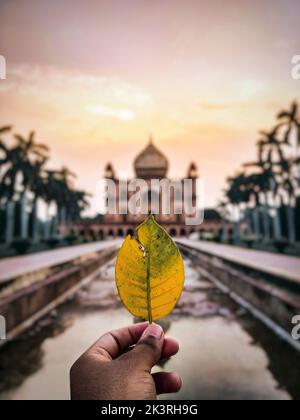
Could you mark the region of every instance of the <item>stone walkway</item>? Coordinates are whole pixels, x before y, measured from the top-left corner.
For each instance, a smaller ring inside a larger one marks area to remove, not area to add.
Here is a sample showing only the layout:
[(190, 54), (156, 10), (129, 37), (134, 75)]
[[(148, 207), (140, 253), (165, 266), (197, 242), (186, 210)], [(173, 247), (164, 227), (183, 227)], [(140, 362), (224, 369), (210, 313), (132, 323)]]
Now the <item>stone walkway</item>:
[(79, 245), (61, 248), (53, 250), (45, 251), (28, 255), (1, 259), (0, 262), (0, 284), (6, 281), (28, 273), (64, 263), (85, 255), (96, 252), (111, 246), (120, 246), (121, 242), (120, 240), (112, 240), (108, 241), (104, 241), (88, 244)]
[(260, 271), (283, 278), (299, 283), (300, 283), (300, 258), (278, 254), (267, 252), (248, 249), (227, 245), (213, 243), (202, 241), (198, 241), (186, 239), (178, 239), (177, 242), (223, 259), (241, 265)]
[[(177, 242), (221, 258), (242, 265), (267, 273), (291, 280), (300, 283), (300, 258), (241, 248), (232, 246), (192, 240), (180, 238)], [(110, 246), (120, 246), (123, 240), (111, 240), (88, 244), (67, 247), (23, 256), (8, 258), (0, 260), (0, 283), (34, 271), (64, 263), (79, 257), (95, 252), (99, 251)]]

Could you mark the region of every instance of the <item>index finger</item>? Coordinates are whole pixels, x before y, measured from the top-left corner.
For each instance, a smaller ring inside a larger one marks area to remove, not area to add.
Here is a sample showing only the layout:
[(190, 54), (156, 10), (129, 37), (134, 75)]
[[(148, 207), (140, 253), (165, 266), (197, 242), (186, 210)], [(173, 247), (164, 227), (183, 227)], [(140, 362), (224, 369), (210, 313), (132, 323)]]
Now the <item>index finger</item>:
[(124, 352), (127, 348), (137, 343), (140, 338), (142, 334), (149, 324), (148, 322), (143, 322), (119, 329), (111, 331), (105, 334), (95, 343), (91, 346), (87, 353), (94, 353), (101, 357), (103, 361), (110, 361), (114, 359)]

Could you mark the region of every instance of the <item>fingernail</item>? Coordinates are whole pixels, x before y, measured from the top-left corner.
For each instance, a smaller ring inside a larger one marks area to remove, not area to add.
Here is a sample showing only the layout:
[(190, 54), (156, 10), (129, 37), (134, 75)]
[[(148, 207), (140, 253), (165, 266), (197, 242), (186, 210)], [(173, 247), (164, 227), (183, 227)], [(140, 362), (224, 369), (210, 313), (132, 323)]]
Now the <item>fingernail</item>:
[(143, 337), (154, 337), (155, 339), (159, 339), (162, 337), (163, 331), (161, 327), (159, 325), (155, 324), (150, 324), (146, 329), (143, 334)]

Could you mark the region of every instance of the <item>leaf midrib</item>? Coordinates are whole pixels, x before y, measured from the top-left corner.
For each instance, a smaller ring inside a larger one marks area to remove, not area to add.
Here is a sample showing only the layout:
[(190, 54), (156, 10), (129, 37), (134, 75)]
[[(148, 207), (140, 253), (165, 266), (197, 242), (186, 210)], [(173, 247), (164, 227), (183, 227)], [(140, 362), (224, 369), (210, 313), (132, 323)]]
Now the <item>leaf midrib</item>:
[(147, 301), (148, 317), (149, 323), (152, 323), (152, 317), (151, 298), (151, 287), (150, 268), (150, 247), (146, 249), (145, 249), (147, 257), (147, 276), (146, 280), (147, 292)]

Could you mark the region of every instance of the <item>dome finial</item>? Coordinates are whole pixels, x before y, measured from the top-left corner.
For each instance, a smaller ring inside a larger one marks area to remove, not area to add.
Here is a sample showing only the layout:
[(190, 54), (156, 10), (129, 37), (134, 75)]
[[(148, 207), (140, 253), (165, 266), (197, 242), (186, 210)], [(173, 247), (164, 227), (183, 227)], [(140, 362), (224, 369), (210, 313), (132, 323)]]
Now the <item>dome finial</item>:
[(153, 137), (152, 132), (150, 132), (149, 137), (149, 144), (152, 145), (153, 145)]

